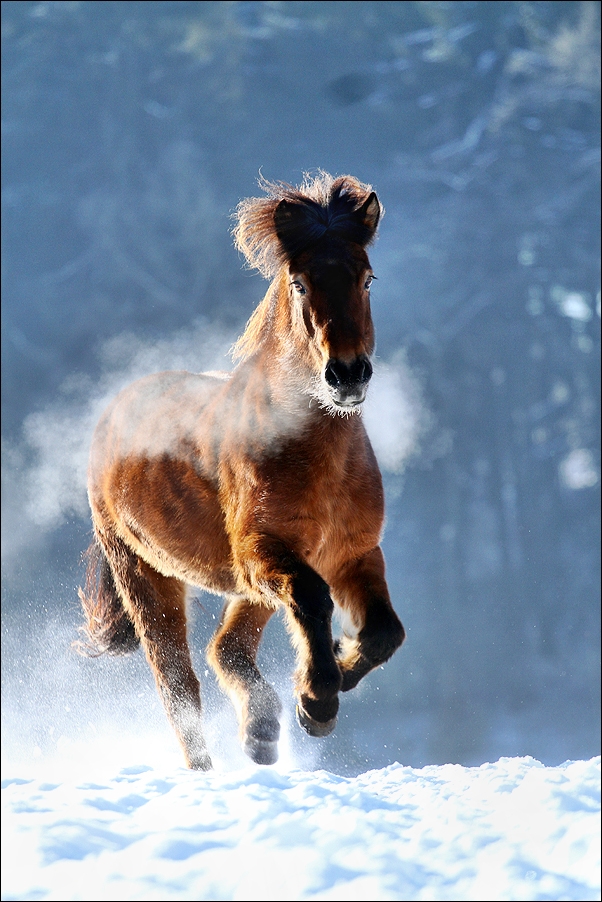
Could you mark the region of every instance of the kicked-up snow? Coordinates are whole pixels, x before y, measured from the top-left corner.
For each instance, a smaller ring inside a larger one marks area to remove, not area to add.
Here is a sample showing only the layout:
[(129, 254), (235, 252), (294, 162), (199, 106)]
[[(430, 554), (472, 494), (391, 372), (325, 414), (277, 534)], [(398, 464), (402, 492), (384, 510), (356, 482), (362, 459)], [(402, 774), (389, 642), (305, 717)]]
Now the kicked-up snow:
[(3, 780), (2, 832), (3, 836), (2, 900), (312, 900), (600, 900), (600, 758), (548, 767), (532, 758), (506, 758), (477, 767), (450, 765), (415, 768), (395, 764), (352, 777), (280, 767), (264, 768), (252, 766), (228, 772), (201, 773), (142, 763), (103, 772), (96, 765), (56, 780), (21, 775), (14, 764)]

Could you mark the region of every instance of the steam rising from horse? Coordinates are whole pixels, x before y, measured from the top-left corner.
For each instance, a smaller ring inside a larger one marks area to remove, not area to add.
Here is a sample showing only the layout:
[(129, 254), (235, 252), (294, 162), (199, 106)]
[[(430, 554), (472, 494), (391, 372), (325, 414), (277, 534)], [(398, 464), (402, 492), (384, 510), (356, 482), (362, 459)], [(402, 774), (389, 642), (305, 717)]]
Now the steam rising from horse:
[[(371, 188), (346, 175), (335, 179), (323, 173), (299, 187), (262, 182), (266, 197), (243, 200), (237, 209), (236, 244), (250, 263), (273, 281), (234, 348), (238, 363), (231, 374), (164, 372), (136, 381), (115, 399), (99, 421), (92, 443), (88, 486), (94, 529), (86, 585), (80, 594), (86, 618), (86, 644), (90, 654), (130, 652), (142, 644), (168, 715), (190, 768), (210, 769), (211, 763), (203, 734), (199, 682), (193, 670), (187, 640), (185, 590), (189, 583), (226, 597), (221, 621), (207, 651), (208, 660), (237, 711), (244, 751), (259, 765), (276, 762), (281, 702), (257, 668), (256, 657), (264, 626), (276, 610), (283, 607), (298, 659), (295, 684), (297, 721), (311, 736), (326, 736), (335, 728), (340, 694), (353, 688), (369, 671), (386, 661), (403, 642), (404, 630), (390, 602), (380, 541), (384, 515), (383, 482), (359, 412), (372, 374), (374, 332), (370, 308), (370, 285), (374, 278), (366, 250), (376, 233), (382, 207)], [(348, 629), (340, 640), (333, 641), (331, 622), (334, 605), (343, 610)]]

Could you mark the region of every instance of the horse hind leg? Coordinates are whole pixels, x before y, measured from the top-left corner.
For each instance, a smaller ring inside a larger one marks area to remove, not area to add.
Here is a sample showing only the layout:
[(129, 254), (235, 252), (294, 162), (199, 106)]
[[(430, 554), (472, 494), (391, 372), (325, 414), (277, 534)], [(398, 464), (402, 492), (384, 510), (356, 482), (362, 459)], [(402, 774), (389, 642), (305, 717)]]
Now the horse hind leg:
[(212, 767), (202, 732), (200, 686), (192, 666), (186, 632), (186, 593), (185, 584), (174, 578), (163, 576), (136, 555), (117, 537), (108, 538), (105, 533), (102, 543), (108, 558), (116, 587), (126, 612), (143, 647), (167, 715), (183, 750), (187, 766), (192, 769), (207, 770)]
[(278, 757), (277, 745), (280, 733), (279, 719), (282, 707), (277, 694), (262, 676), (256, 664), (256, 657), (263, 630), (274, 610), (251, 602), (243, 598), (232, 598), (226, 603), (219, 626), (207, 649), (207, 659), (215, 671), (219, 682), (234, 704), (239, 723), (243, 750), (256, 764), (267, 765), (275, 763)]

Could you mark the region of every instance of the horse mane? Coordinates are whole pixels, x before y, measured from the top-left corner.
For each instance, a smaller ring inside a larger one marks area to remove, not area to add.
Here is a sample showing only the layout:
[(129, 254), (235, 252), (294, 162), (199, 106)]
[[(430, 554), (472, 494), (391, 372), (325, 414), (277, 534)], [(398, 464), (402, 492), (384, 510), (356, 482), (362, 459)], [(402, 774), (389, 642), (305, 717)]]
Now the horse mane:
[[(302, 184), (296, 187), (284, 182), (269, 182), (261, 176), (258, 183), (267, 196), (258, 198), (247, 198), (239, 203), (234, 214), (236, 224), (232, 232), (237, 249), (243, 253), (250, 267), (255, 268), (266, 278), (274, 278), (281, 267), (306, 250), (317, 246), (323, 238), (331, 238), (366, 246), (373, 241), (383, 209), (371, 187), (348, 175), (334, 177), (321, 170), (314, 177), (306, 173)], [(243, 334), (232, 347), (233, 358), (245, 358), (258, 347), (273, 314), (276, 292), (273, 284), (252, 315)]]
[(270, 285), (265, 296), (255, 309), (247, 323), (244, 331), (231, 348), (230, 353), (234, 361), (243, 360), (249, 357), (258, 349), (269, 329), (273, 318), (275, 305), (277, 297), (276, 282)]

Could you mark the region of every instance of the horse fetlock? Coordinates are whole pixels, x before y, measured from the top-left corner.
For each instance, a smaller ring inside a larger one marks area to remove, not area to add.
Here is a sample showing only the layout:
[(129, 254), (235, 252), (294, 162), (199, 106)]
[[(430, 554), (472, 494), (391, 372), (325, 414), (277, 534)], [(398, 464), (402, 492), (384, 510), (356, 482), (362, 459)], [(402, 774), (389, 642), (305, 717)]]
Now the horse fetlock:
[(269, 765), (275, 763), (278, 758), (278, 742), (280, 735), (280, 725), (278, 719), (266, 713), (249, 719), (244, 727), (242, 745), (244, 753), (259, 765)]
[(243, 708), (243, 714), (241, 720), (242, 747), (246, 755), (257, 764), (268, 765), (275, 763), (278, 758), (277, 744), (280, 736), (280, 726), (279, 719), (282, 707), (279, 697), (270, 685), (263, 681), (257, 683), (250, 692), (246, 703)]
[(393, 611), (391, 611), (391, 616), (386, 623), (379, 624), (378, 628), (365, 627), (358, 636), (361, 657), (370, 662), (370, 669), (387, 661), (402, 644), (405, 638), (405, 629)]
[(168, 715), (179, 739), (187, 765), (190, 769), (206, 771), (212, 769), (212, 762), (207, 750), (201, 723), (201, 711), (193, 706), (181, 705), (174, 711), (168, 711)]
[(279, 719), (282, 711), (282, 705), (276, 693), (267, 683), (256, 688), (251, 692), (244, 710), (242, 728), (245, 735), (258, 740), (274, 742), (278, 740), (280, 733)]
[(371, 670), (373, 665), (361, 653), (359, 640), (351, 638), (347, 636), (344, 636), (334, 642), (335, 657), (342, 675), (342, 683), (340, 691), (345, 692), (355, 688), (361, 679)]
[(295, 679), (297, 694), (306, 696), (316, 701), (327, 699), (337, 695), (342, 686), (343, 678), (339, 666), (334, 659), (327, 665), (323, 664), (318, 668), (310, 670), (297, 672)]
[(268, 714), (264, 714), (250, 719), (246, 722), (244, 730), (245, 739), (251, 739), (264, 742), (277, 742), (280, 737), (280, 724), (278, 719)]
[(331, 666), (326, 664), (306, 675), (304, 680), (297, 679), (297, 703), (296, 714), (299, 725), (310, 735), (316, 737), (321, 737), (331, 734), (336, 724), (339, 702), (338, 694), (342, 685), (342, 673), (333, 658)]
[(356, 687), (360, 680), (376, 667), (386, 662), (402, 643), (405, 636), (404, 629), (395, 614), (391, 611), (391, 617), (385, 622), (379, 624), (377, 629), (373, 625), (365, 626), (356, 639), (345, 637), (335, 642), (335, 656), (342, 673), (342, 684), (341, 691), (346, 692)]
[(346, 692), (355, 688), (363, 677), (367, 675), (373, 668), (373, 665), (366, 661), (366, 659), (360, 658), (352, 668), (342, 670), (343, 681), (341, 688), (341, 692)]

